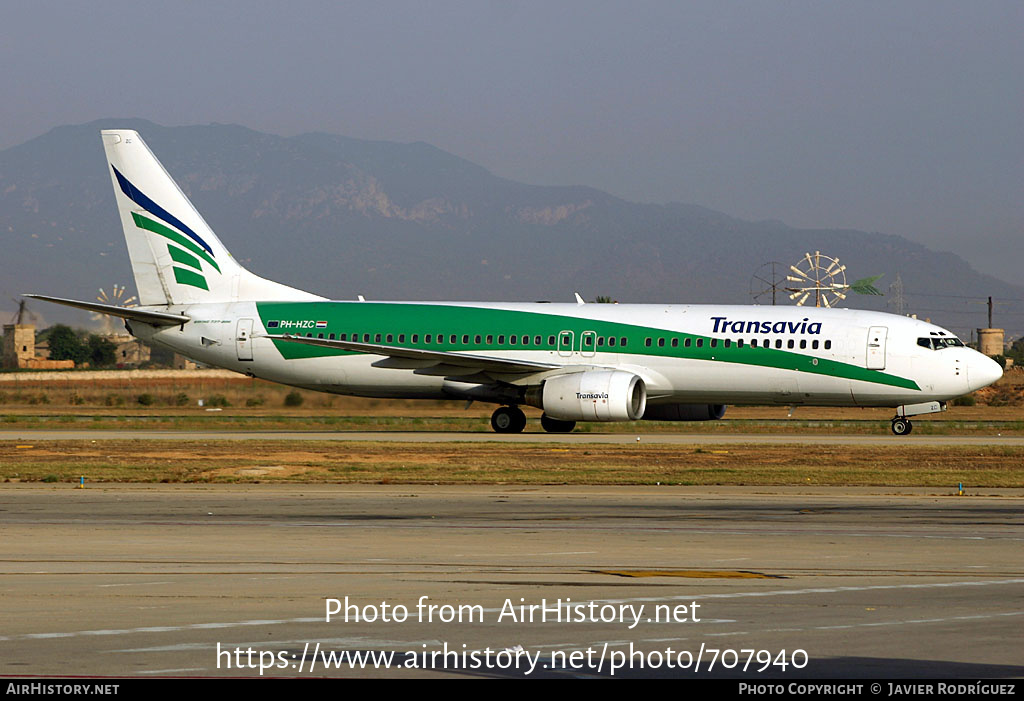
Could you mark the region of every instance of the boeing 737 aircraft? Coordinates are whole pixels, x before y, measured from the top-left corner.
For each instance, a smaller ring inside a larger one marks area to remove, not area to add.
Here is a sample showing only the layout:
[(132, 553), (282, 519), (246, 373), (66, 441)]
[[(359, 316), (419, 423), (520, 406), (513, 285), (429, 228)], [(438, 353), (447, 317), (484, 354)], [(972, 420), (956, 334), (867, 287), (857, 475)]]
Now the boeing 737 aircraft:
[(946, 401), (994, 383), (1003, 373), (996, 362), (969, 348), (947, 330), (917, 319), (858, 310), (763, 306), (583, 304), (505, 303), (334, 301), (258, 277), (239, 265), (138, 135), (130, 130), (107, 130), (102, 138), (141, 305), (133, 309), (38, 295), (33, 297), (123, 318), (130, 334), (203, 363), (282, 384), (340, 394), (374, 397), (475, 400), (497, 404), (491, 422), (496, 432), (521, 432), (527, 424), (521, 405), (542, 408), (541, 427), (552, 432), (571, 431), (577, 421), (696, 421), (722, 418), (726, 404), (893, 407), (892, 431), (899, 435), (911, 432), (910, 416), (945, 410)]

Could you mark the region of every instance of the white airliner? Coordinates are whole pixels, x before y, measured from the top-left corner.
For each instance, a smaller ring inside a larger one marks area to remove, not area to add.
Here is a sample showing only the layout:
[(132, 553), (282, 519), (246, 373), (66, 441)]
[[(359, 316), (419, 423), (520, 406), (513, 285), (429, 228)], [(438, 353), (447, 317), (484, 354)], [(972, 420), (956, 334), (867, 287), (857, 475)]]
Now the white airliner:
[(543, 409), (541, 424), (546, 431), (571, 431), (577, 421), (628, 421), (640, 419), (695, 421), (722, 418), (726, 404), (894, 407), (892, 429), (897, 435), (911, 432), (910, 416), (944, 410), (948, 400), (994, 383), (1003, 373), (996, 362), (966, 346), (950, 331), (917, 319), (860, 310), (762, 306), (587, 304), (577, 295), (576, 304), (334, 301), (255, 276), (238, 264), (135, 131), (109, 129), (102, 137), (141, 305), (134, 309), (37, 295), (41, 299), (121, 317), (132, 335), (200, 362), (287, 385), (341, 394), (374, 397), (474, 400), (499, 404), (490, 421), (496, 432), (520, 432), (527, 426), (521, 404)]

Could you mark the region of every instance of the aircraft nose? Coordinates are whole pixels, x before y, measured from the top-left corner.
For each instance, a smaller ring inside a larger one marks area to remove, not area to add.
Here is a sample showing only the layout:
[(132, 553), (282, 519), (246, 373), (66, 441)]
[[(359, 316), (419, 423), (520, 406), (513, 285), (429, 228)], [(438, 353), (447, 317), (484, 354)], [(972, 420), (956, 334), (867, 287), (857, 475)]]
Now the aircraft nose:
[(974, 353), (969, 362), (968, 371), (968, 379), (972, 391), (978, 389), (989, 386), (999, 380), (1003, 374), (1003, 369), (999, 364), (990, 358), (980, 353)]

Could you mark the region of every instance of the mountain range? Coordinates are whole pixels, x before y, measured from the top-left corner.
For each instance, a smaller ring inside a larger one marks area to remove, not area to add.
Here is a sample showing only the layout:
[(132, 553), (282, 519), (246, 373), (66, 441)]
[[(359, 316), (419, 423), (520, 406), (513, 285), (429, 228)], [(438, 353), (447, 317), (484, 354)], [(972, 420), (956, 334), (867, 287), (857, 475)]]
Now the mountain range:
[[(746, 221), (696, 205), (634, 203), (587, 186), (536, 186), (504, 179), (475, 164), (422, 142), (397, 143), (315, 133), (286, 138), (232, 125), (165, 127), (139, 119), (106, 119), (87, 124), (60, 127), (23, 144), (0, 151), (0, 229), (5, 243), (0, 282), (4, 301), (26, 291), (90, 300), (113, 283), (134, 287), (99, 135), (100, 128), (136, 128), (236, 258), (260, 275), (333, 298), (526, 301), (547, 300), (571, 301), (576, 290), (589, 300), (599, 295), (626, 302), (751, 303), (752, 275), (767, 261), (783, 261), (782, 270), (816, 249), (842, 260), (848, 280), (883, 274), (877, 286), (884, 291), (899, 273), (907, 298), (906, 308), (969, 337), (969, 329), (986, 325), (985, 307), (967, 298), (1024, 298), (1024, 287), (979, 273), (955, 254), (938, 252), (896, 235), (839, 229), (797, 229), (776, 221)], [(886, 298), (849, 295), (843, 306), (885, 309)], [(64, 310), (38, 309), (49, 320), (67, 320)]]

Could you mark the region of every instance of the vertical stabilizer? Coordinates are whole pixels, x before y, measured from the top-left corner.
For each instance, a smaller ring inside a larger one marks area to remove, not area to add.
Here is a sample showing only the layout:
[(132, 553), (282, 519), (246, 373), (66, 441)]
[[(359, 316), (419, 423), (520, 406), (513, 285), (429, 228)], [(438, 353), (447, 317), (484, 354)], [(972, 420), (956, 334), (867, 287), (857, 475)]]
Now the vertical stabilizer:
[(127, 130), (105, 130), (101, 133), (141, 305), (189, 304), (203, 302), (224, 302), (242, 300), (308, 300), (322, 298), (257, 277), (238, 265), (216, 235), (135, 131)]

